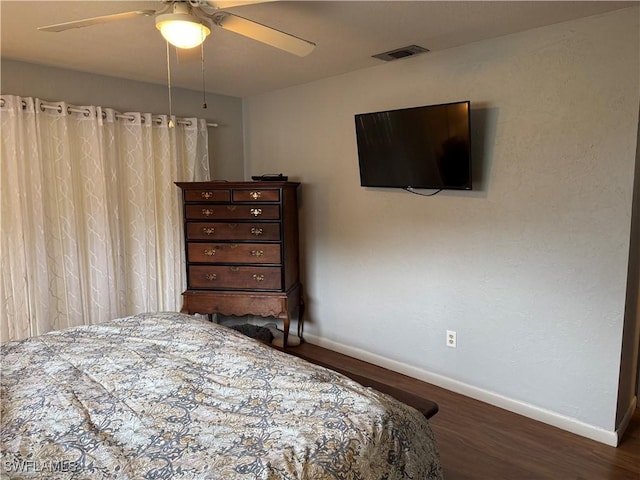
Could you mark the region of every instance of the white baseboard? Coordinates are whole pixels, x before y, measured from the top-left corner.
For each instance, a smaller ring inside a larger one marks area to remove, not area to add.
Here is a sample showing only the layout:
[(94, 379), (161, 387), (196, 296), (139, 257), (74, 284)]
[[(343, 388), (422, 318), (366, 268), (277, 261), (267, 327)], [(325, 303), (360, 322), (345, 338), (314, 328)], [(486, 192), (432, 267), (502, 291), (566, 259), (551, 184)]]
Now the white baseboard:
[(460, 394), (507, 410), (613, 447), (617, 446), (621, 436), (633, 413), (633, 408), (627, 413), (619, 431), (609, 431), (534, 405), (514, 399), (437, 374), (357, 348), (348, 346), (325, 338), (310, 334), (304, 334), (305, 341), (414, 378)]
[(619, 427), (616, 431), (617, 441), (616, 446), (620, 444), (621, 439), (631, 420), (635, 412), (635, 409), (638, 408), (638, 403), (637, 405), (638, 397), (634, 396), (630, 405), (628, 409), (623, 418)]

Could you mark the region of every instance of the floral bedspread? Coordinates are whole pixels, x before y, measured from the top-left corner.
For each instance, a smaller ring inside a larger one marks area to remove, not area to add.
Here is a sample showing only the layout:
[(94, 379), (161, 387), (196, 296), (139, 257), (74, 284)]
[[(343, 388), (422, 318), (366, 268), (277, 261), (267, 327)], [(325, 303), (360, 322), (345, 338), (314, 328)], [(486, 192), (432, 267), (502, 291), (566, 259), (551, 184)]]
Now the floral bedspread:
[(140, 314), (98, 325), (77, 327), (1, 346), (1, 478), (122, 479), (350, 479), (372, 480), (385, 479), (439, 479), (443, 475), (431, 429), (426, 419), (416, 410), (372, 389), (366, 388), (341, 375), (263, 345), (223, 326), (177, 313)]

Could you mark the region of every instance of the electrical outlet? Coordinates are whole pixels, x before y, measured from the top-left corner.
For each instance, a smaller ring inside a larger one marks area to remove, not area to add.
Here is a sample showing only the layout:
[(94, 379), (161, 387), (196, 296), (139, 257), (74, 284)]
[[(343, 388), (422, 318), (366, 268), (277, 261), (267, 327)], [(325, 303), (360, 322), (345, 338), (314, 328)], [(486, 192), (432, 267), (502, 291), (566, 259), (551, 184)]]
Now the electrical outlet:
[(457, 347), (457, 336), (456, 332), (451, 330), (447, 330), (446, 335), (446, 344), (448, 347), (455, 348)]

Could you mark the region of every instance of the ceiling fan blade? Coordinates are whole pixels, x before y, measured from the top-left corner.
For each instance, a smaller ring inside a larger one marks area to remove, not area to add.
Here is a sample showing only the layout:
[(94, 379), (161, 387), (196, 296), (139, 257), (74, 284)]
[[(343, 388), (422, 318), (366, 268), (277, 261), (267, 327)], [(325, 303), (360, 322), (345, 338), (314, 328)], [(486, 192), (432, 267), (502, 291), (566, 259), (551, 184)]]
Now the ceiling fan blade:
[(55, 32), (59, 32), (71, 29), (84, 27), (102, 23), (122, 20), (139, 16), (151, 16), (156, 14), (156, 11), (152, 10), (139, 10), (137, 11), (133, 11), (107, 15), (62, 23), (46, 26), (38, 27), (38, 31)]
[(261, 42), (296, 55), (302, 57), (311, 53), (316, 46), (314, 43), (275, 29), (261, 24), (227, 12), (220, 12), (211, 16), (214, 23), (222, 28)]
[(201, 0), (201, 5), (210, 7), (213, 9), (218, 10), (230, 8), (239, 6), (277, 1), (278, 0), (236, 0), (238, 1), (230, 0), (222, 0), (218, 1), (214, 0)]

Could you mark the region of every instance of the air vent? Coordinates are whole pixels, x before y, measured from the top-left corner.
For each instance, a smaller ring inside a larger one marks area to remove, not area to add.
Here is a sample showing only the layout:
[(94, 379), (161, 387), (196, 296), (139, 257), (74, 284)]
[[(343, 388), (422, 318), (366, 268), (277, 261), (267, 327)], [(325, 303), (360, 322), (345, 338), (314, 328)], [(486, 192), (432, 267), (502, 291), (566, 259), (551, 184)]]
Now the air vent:
[(411, 46), (404, 47), (390, 51), (374, 55), (372, 57), (382, 60), (387, 61), (391, 61), (412, 56), (423, 53), (430, 52), (426, 48), (415, 45), (409, 45)]

